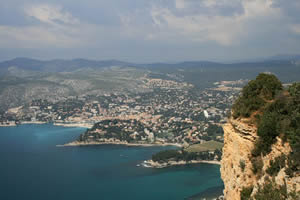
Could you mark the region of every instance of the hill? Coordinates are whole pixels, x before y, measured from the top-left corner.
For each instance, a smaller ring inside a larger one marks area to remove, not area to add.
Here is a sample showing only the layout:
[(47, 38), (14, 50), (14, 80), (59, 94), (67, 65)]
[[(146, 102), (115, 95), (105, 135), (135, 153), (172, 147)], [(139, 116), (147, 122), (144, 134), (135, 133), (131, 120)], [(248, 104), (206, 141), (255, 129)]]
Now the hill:
[(276, 74), (285, 83), (289, 83), (292, 81), (299, 81), (300, 73), (300, 66), (293, 60), (269, 60), (257, 62), (248, 62), (227, 64), (207, 61), (189, 61), (171, 64), (165, 63), (139, 64), (114, 60), (95, 61), (95, 60), (82, 59), (64, 60), (60, 59), (45, 61), (27, 58), (16, 58), (16, 59), (0, 62), (0, 82), (1, 86), (0, 91), (0, 111), (6, 110), (13, 107), (19, 106), (24, 102), (28, 102), (35, 99), (40, 99), (61, 100), (70, 96), (77, 96), (98, 93), (104, 93), (108, 91), (114, 92), (133, 91), (142, 91), (141, 78), (146, 76), (150, 78), (157, 78), (165, 80), (173, 80), (181, 82), (186, 82), (191, 84), (199, 89), (205, 89), (214, 87), (214, 83), (222, 81), (231, 81), (253, 79), (260, 71), (270, 72)]

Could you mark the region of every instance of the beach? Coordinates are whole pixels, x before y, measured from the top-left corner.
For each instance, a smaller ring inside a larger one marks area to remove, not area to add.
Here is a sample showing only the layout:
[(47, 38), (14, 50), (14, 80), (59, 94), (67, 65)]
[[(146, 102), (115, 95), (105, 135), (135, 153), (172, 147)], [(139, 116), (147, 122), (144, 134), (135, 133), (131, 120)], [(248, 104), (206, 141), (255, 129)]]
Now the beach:
[(93, 124), (85, 123), (54, 123), (53, 125), (57, 126), (70, 127), (75, 127), (84, 128), (88, 128), (88, 129), (93, 127)]

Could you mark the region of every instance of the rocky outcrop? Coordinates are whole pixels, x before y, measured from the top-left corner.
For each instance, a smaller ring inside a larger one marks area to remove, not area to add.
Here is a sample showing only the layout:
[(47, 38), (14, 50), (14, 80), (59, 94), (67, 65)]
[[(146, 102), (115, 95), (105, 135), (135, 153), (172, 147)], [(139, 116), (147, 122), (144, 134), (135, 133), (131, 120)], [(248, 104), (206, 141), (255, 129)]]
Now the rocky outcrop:
[[(243, 187), (246, 187), (255, 183), (255, 177), (251, 169), (251, 163), (250, 159), (251, 155), (251, 151), (254, 146), (254, 142), (257, 136), (256, 133), (256, 129), (254, 126), (250, 126), (245, 123), (231, 119), (230, 121), (223, 126), (224, 132), (224, 141), (223, 154), (221, 162), (221, 176), (225, 186), (224, 195), (226, 199), (235, 200), (240, 200), (240, 192)], [(244, 169), (240, 166), (245, 165)]]
[(147, 160), (143, 162), (142, 165), (146, 167), (157, 168), (164, 168), (173, 166), (182, 165), (195, 164), (200, 163), (215, 164), (220, 165), (220, 162), (216, 160), (197, 160), (183, 161), (185, 160), (177, 161), (172, 161), (160, 162), (156, 162), (152, 160)]
[[(290, 153), (291, 149), (288, 143), (283, 143), (279, 137), (276, 143), (272, 145), (272, 151), (267, 155), (262, 157), (263, 167), (262, 172), (259, 176), (254, 174), (252, 170), (253, 166), (251, 161), (252, 157), (251, 151), (254, 147), (255, 142), (258, 137), (257, 134), (257, 128), (246, 121), (230, 119), (223, 127), (224, 131), (224, 141), (223, 154), (221, 162), (221, 176), (225, 185), (224, 194), (225, 199), (230, 200), (241, 200), (240, 193), (244, 187), (254, 186), (252, 196), (256, 193), (259, 185), (263, 185), (267, 179), (268, 175), (265, 171), (270, 165), (270, 161), (279, 156), (284, 154), (287, 155)], [(275, 181), (277, 185), (282, 185), (286, 184), (288, 191), (300, 191), (300, 177), (289, 178), (285, 173), (285, 169), (283, 167), (275, 177)]]

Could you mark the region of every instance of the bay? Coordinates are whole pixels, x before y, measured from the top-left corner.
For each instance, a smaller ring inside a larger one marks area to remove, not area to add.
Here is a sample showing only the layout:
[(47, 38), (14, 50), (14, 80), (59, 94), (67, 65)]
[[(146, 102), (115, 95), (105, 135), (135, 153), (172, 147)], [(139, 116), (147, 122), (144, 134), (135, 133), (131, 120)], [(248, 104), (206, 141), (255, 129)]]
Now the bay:
[(35, 200), (77, 200), (81, 199), (90, 200), (112, 200), (123, 199), (138, 200), (142, 199), (147, 200), (153, 199), (160, 200), (200, 199), (209, 191), (211, 197), (211, 193), (220, 191), (223, 186), (218, 165), (204, 164), (198, 164), (159, 169), (146, 168), (137, 166), (142, 162), (150, 158), (152, 154), (165, 149), (175, 148), (173, 147), (130, 147), (119, 145), (104, 145), (81, 147), (56, 147), (57, 144), (63, 144), (77, 138), (86, 129), (80, 128), (70, 128), (54, 126), (50, 124), (45, 124), (41, 125), (22, 125), (15, 127), (0, 127), (0, 199), (7, 200), (18, 200), (22, 199)]

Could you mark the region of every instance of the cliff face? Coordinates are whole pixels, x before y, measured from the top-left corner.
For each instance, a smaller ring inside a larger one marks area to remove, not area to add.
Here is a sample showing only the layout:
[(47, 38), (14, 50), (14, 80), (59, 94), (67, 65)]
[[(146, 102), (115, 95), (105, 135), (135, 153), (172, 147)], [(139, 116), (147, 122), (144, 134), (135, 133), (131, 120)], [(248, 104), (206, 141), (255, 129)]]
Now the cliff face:
[[(288, 143), (282, 143), (281, 139), (278, 138), (276, 143), (272, 145), (272, 151), (262, 158), (263, 165), (262, 172), (260, 176), (254, 174), (252, 170), (253, 166), (251, 160), (252, 156), (251, 152), (254, 147), (255, 142), (257, 138), (257, 129), (254, 125), (250, 125), (242, 120), (238, 120), (230, 119), (228, 123), (223, 126), (224, 132), (224, 141), (223, 154), (221, 162), (221, 176), (225, 185), (224, 194), (225, 199), (230, 200), (241, 200), (240, 193), (244, 187), (254, 186), (252, 196), (258, 191), (258, 185), (263, 185), (268, 176), (265, 172), (270, 165), (270, 161), (279, 156), (284, 154), (287, 155), (290, 153), (291, 149)], [(286, 184), (288, 192), (296, 190), (296, 191), (300, 191), (300, 177), (289, 178), (285, 173), (285, 168), (282, 168), (275, 177), (276, 184), (281, 185)]]

